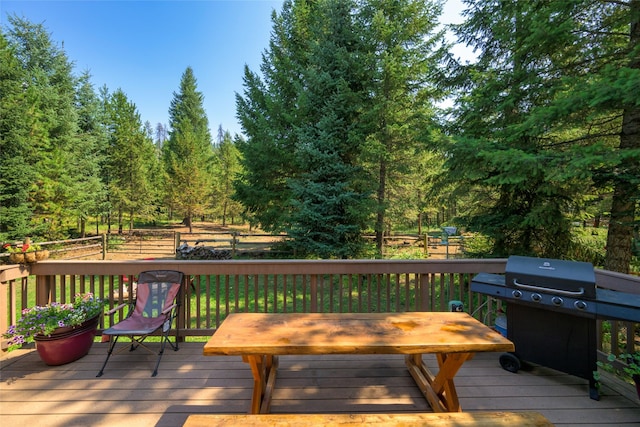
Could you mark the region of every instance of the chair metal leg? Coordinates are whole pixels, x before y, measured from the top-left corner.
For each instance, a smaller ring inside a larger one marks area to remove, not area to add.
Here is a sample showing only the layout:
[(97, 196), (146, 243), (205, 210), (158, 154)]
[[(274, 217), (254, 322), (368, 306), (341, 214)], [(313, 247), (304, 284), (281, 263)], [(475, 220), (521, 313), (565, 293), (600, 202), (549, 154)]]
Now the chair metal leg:
[(110, 344), (107, 356), (99, 372), (96, 376), (97, 377), (101, 377), (109, 359), (118, 340), (119, 336), (120, 335), (116, 335)]
[(178, 344), (177, 339), (175, 345), (170, 340), (167, 331), (167, 333), (163, 335), (160, 352), (159, 352), (157, 361), (155, 367), (155, 368), (152, 374), (152, 378), (156, 376), (158, 371), (159, 365), (165, 349), (166, 343), (170, 343), (169, 344), (174, 351), (178, 351)]

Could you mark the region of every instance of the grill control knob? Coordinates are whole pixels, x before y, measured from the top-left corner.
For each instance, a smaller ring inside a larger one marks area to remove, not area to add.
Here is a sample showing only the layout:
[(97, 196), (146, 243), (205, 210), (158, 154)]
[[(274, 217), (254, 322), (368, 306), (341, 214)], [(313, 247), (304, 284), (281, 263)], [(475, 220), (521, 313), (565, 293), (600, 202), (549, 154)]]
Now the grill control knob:
[(519, 290), (514, 290), (512, 293), (513, 297), (517, 299), (521, 298), (522, 296), (522, 292)]
[(533, 293), (531, 296), (531, 300), (534, 302), (541, 302), (542, 298), (542, 296), (541, 295), (537, 293)]
[(563, 299), (560, 297), (556, 296), (551, 299), (552, 303), (557, 306), (562, 306), (563, 304)]
[(576, 300), (574, 304), (575, 308), (579, 310), (585, 310), (587, 307), (587, 303), (583, 301), (579, 300)]

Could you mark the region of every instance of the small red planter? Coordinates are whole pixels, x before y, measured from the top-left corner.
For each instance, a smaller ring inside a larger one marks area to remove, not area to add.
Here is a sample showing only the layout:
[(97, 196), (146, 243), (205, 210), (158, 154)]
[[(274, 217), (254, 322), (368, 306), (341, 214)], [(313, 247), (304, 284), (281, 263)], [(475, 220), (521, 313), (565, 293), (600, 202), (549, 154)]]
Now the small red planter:
[(94, 318), (88, 320), (82, 324), (74, 328), (60, 328), (49, 336), (39, 335), (34, 337), (36, 344), (36, 349), (43, 362), (48, 365), (53, 366), (61, 365), (75, 361), (86, 355), (89, 351), (93, 343), (99, 320), (99, 315)]

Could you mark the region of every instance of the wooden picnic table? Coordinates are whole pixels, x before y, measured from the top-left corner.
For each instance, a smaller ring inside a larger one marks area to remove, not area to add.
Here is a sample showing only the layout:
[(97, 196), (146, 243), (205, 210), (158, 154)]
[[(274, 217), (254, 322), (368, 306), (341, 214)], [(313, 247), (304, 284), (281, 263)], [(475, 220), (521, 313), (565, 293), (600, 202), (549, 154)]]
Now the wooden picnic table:
[[(434, 412), (457, 412), (461, 410), (453, 380), (455, 375), (466, 360), (471, 359), (476, 352), (514, 351), (513, 343), (466, 313), (452, 312), (408, 312), (402, 313), (300, 313), (283, 314), (237, 313), (229, 315), (205, 345), (203, 355), (240, 355), (250, 366), (254, 380), (254, 386), (250, 413), (268, 413), (276, 377), (279, 355), (358, 354), (404, 354), (407, 367)], [(439, 370), (434, 375), (423, 361), (422, 354), (436, 354)]]

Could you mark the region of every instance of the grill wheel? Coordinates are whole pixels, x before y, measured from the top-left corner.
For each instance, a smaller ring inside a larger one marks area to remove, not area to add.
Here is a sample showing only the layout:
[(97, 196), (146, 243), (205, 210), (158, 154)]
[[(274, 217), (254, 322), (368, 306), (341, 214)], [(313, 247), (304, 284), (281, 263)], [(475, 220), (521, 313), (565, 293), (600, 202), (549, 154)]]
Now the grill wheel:
[(515, 373), (521, 368), (521, 363), (518, 357), (510, 353), (504, 353), (499, 357), (499, 362), (502, 368), (510, 372)]

